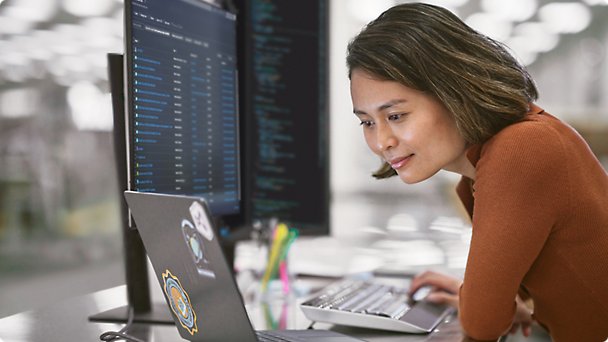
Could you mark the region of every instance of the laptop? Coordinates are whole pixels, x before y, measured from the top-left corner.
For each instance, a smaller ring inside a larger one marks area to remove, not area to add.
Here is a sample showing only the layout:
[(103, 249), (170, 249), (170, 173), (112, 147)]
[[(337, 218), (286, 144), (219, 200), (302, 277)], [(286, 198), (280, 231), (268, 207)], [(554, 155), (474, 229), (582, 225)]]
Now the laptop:
[(184, 339), (191, 341), (303, 341), (354, 342), (363, 340), (328, 330), (294, 330), (254, 331), (248, 316), (241, 295), (229, 266), (222, 252), (215, 227), (207, 205), (204, 199), (184, 196), (125, 191), (125, 197), (180, 335)]

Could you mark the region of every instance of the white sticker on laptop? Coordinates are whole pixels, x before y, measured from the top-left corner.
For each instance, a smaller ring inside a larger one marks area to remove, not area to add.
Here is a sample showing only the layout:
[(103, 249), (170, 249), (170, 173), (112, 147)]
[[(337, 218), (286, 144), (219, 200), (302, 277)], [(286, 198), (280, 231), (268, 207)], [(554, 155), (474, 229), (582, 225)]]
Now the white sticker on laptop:
[(210, 261), (208, 260), (207, 249), (204, 242), (205, 239), (198, 229), (187, 219), (183, 219), (181, 225), (182, 232), (187, 246), (188, 246), (190, 254), (195, 264), (199, 274), (209, 277), (215, 278), (215, 274), (212, 269)]
[(191, 205), (189, 209), (194, 223), (197, 229), (206, 239), (210, 241), (213, 239), (214, 235), (210, 222), (208, 220), (207, 216), (203, 207), (200, 203), (195, 201)]

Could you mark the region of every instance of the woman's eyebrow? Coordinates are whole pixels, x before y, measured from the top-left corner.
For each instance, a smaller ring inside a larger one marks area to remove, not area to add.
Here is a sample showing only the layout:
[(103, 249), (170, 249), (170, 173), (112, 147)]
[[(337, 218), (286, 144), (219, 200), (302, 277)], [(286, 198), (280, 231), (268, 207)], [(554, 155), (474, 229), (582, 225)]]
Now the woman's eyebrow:
[[(401, 103), (407, 102), (407, 100), (403, 99), (396, 99), (387, 102), (381, 105), (377, 108), (378, 111), (382, 111), (391, 108), (391, 107)], [(359, 110), (355, 108), (354, 107), (353, 112), (356, 115), (364, 114), (368, 114), (365, 111)]]
[(404, 99), (394, 99), (396, 100), (392, 100), (378, 107), (379, 112), (380, 111), (385, 110), (398, 104), (400, 104), (408, 101)]

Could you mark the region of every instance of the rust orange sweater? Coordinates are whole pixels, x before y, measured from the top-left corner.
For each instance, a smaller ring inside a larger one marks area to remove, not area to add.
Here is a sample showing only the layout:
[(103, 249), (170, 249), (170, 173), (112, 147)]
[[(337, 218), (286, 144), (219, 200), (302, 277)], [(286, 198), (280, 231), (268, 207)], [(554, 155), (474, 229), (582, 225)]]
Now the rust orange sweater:
[(472, 219), (473, 232), (463, 284), (460, 291), (459, 315), (464, 332), (475, 340), (495, 340), (510, 327), (516, 306), (514, 299), (520, 290), (528, 294), (534, 300), (534, 318), (548, 330), (554, 341), (604, 341), (608, 336), (608, 175), (583, 139), (569, 126), (534, 105), (524, 121), (508, 126), (482, 145), (472, 146), (466, 154), (477, 170), (475, 183), (463, 176), (456, 190)]

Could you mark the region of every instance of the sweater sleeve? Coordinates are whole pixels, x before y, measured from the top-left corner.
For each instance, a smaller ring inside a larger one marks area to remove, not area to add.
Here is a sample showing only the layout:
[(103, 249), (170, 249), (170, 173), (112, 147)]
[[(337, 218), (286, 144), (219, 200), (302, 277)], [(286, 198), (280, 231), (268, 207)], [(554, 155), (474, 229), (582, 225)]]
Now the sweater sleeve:
[(547, 128), (539, 129), (534, 122), (525, 122), (504, 129), (485, 145), (476, 167), (476, 180), (474, 185), (473, 232), (464, 280), (460, 293), (459, 315), (462, 326), (467, 335), (476, 340), (496, 340), (510, 328), (516, 307), (515, 300), (521, 282), (542, 249), (560, 213), (567, 205), (567, 171), (563, 165), (568, 162), (557, 133)]

